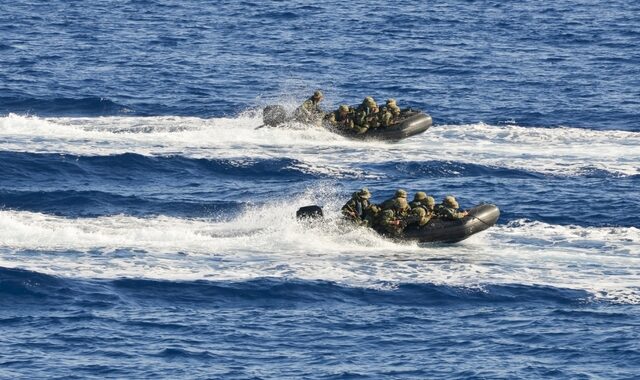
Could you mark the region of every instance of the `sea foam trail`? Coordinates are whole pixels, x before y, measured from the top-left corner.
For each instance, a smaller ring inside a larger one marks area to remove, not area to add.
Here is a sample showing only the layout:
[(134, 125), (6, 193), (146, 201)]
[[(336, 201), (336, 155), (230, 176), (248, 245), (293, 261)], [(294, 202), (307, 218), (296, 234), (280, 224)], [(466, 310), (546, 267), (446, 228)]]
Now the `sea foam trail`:
[(87, 118), (42, 118), (11, 115), (0, 118), (0, 150), (57, 153), (81, 155), (109, 155), (127, 153), (136, 153), (144, 155), (179, 155), (196, 158), (262, 159), (285, 156), (308, 165), (309, 170), (328, 174), (360, 172), (364, 176), (375, 177), (376, 173), (366, 172), (355, 167), (364, 163), (389, 162), (406, 160), (421, 161), (445, 160), (530, 171), (544, 174), (579, 175), (599, 170), (622, 176), (640, 174), (640, 132), (602, 131), (572, 128), (540, 128), (512, 126), (494, 126), (482, 124), (462, 125), (437, 125), (421, 135), (396, 143), (352, 141), (322, 129), (300, 126), (294, 129), (278, 128), (255, 129), (260, 123), (260, 117), (254, 113), (247, 113), (234, 118), (203, 119), (190, 117), (109, 117)]
[[(243, 281), (266, 277), (332, 281), (350, 286), (385, 288), (408, 283), (423, 283), (476, 288), (491, 284), (540, 285), (585, 290), (597, 297), (619, 302), (640, 303), (640, 229), (630, 228), (561, 226), (522, 220), (494, 227), (461, 243), (452, 245), (420, 245), (413, 243), (397, 243), (383, 238), (371, 231), (345, 227), (334, 221), (312, 226), (296, 222), (293, 216), (297, 207), (309, 202), (303, 198), (292, 203), (275, 203), (248, 209), (238, 217), (230, 220), (192, 219), (165, 217), (138, 218), (123, 215), (94, 218), (66, 218), (38, 213), (0, 210), (0, 266), (21, 268), (61, 276), (89, 278), (143, 278), (181, 280), (226, 280)], [(329, 204), (329, 217), (336, 216), (337, 205)]]

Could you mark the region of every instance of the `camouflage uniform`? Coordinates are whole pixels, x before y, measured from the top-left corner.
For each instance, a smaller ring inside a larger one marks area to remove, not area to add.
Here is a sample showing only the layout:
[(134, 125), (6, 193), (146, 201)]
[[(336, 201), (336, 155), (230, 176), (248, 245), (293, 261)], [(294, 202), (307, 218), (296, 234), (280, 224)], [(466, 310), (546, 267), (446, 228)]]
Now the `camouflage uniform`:
[(383, 233), (387, 233), (396, 236), (400, 235), (403, 230), (410, 221), (411, 223), (411, 218), (410, 214), (411, 210), (405, 198), (399, 197), (394, 200), (392, 208), (383, 211), (381, 221), (381, 225), (383, 228)]
[(378, 111), (378, 107), (375, 101), (372, 97), (368, 96), (363, 101), (361, 105), (356, 109), (355, 122), (356, 129), (358, 134), (364, 133), (370, 128), (375, 128), (378, 126), (377, 115)]
[(394, 197), (386, 200), (380, 205), (383, 210), (390, 209), (393, 207), (397, 199), (402, 198), (406, 200), (407, 196), (407, 192), (406, 191), (402, 189), (398, 189), (395, 193)]
[(370, 204), (368, 199), (372, 196), (366, 187), (357, 192), (353, 192), (351, 199), (342, 207), (342, 214), (348, 219), (352, 221), (357, 224), (364, 225), (366, 224), (365, 217), (365, 211), (369, 208)]
[(407, 198), (398, 198), (394, 201), (394, 205), (393, 207), (397, 217), (401, 218), (405, 218), (409, 216), (411, 209), (406, 199)]
[(314, 122), (320, 119), (324, 116), (324, 111), (320, 107), (319, 103), (323, 100), (323, 93), (318, 90), (300, 106), (294, 111), (294, 116), (297, 121), (309, 123), (310, 122)]
[(400, 114), (400, 108), (396, 104), (395, 99), (388, 99), (385, 105), (380, 112), (379, 125), (383, 127), (387, 127), (393, 125)]
[(401, 220), (396, 216), (394, 211), (390, 209), (383, 211), (380, 222), (381, 232), (388, 234), (392, 236), (399, 236), (403, 231)]
[(332, 126), (336, 127), (341, 130), (350, 131), (354, 129), (353, 115), (354, 111), (347, 105), (341, 105), (338, 110), (333, 112), (328, 115), (327, 120)]
[(382, 214), (380, 207), (374, 204), (370, 204), (369, 208), (365, 211), (365, 215), (364, 220), (366, 226), (377, 230), (380, 226)]
[(463, 218), (467, 215), (467, 211), (459, 211), (459, 206), (457, 200), (452, 196), (446, 196), (441, 204), (436, 207), (436, 213), (438, 217), (444, 220), (458, 220)]
[(427, 196), (425, 192), (416, 192), (414, 199), (410, 204), (411, 210), (411, 214), (412, 218), (416, 220), (419, 226), (423, 226), (427, 224), (431, 219), (434, 215), (435, 201), (433, 197)]

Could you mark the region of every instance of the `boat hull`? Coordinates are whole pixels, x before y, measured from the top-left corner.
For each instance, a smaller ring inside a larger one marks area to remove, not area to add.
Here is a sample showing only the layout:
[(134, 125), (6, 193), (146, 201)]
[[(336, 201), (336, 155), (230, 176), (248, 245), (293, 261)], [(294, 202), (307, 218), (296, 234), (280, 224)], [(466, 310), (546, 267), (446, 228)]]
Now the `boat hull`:
[[(401, 140), (424, 132), (432, 126), (432, 117), (426, 113), (409, 109), (402, 111), (402, 118), (396, 123), (388, 127), (372, 128), (361, 134), (356, 133), (337, 128), (325, 122), (318, 120), (318, 123), (323, 127), (333, 132), (351, 139), (362, 140), (372, 140), (395, 141)], [(268, 105), (263, 110), (263, 125), (270, 127), (278, 127), (286, 125), (297, 120), (294, 116), (290, 115), (286, 112), (285, 108), (280, 105)]]

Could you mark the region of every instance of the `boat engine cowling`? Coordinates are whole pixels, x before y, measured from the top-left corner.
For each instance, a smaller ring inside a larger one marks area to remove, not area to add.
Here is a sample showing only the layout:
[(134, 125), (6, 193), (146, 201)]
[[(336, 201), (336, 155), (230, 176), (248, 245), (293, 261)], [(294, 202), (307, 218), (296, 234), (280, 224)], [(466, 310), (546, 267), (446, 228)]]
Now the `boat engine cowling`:
[(287, 112), (283, 106), (279, 105), (267, 105), (263, 110), (263, 123), (268, 126), (273, 127), (280, 125), (286, 122), (288, 117)]

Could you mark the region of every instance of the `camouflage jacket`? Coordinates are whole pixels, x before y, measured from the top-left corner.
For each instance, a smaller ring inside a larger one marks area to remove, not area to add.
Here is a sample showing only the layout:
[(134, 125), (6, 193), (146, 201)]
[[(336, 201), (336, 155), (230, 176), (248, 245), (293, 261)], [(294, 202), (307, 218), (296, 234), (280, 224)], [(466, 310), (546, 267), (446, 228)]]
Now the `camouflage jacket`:
[(369, 227), (376, 229), (380, 226), (381, 223), (382, 213), (378, 208), (378, 211), (374, 211), (372, 207), (369, 207), (365, 212), (364, 221), (366, 226)]
[(328, 115), (327, 120), (332, 126), (338, 127), (340, 129), (349, 130), (353, 129), (354, 125), (353, 118), (353, 113), (351, 112), (346, 115), (347, 116), (342, 116), (338, 110), (333, 112)]
[(355, 192), (349, 201), (343, 206), (341, 210), (343, 215), (350, 219), (355, 221), (360, 222), (364, 220), (366, 210), (368, 209), (370, 204), (368, 200), (359, 198)]
[(398, 106), (394, 107), (384, 106), (380, 111), (378, 115), (379, 126), (383, 127), (387, 127), (392, 125), (396, 123), (401, 111)]
[(377, 108), (370, 108), (362, 105), (356, 110), (354, 124), (361, 127), (374, 128), (378, 126), (378, 122), (377, 118), (378, 110)]
[(382, 232), (384, 232), (396, 236), (402, 233), (403, 228), (403, 224), (401, 219), (391, 210), (386, 210), (382, 212), (380, 220), (380, 225)]
[(435, 211), (436, 215), (440, 218), (446, 220), (457, 220), (461, 219), (465, 217), (465, 213), (464, 212), (441, 204), (436, 206)]
[(408, 218), (411, 222), (416, 223), (420, 226), (426, 225), (432, 218), (434, 214), (432, 210), (431, 212), (425, 205), (420, 205), (420, 206), (412, 208), (409, 218)]
[(320, 107), (319, 102), (315, 101), (313, 98), (309, 98), (298, 107), (294, 112), (294, 116), (297, 121), (302, 122), (312, 122), (320, 119), (324, 116), (324, 111)]

